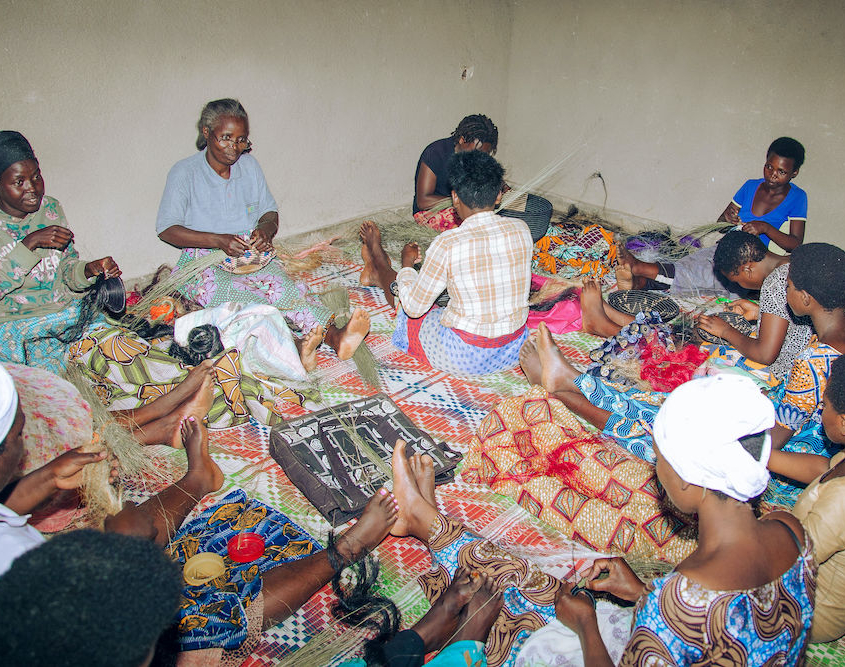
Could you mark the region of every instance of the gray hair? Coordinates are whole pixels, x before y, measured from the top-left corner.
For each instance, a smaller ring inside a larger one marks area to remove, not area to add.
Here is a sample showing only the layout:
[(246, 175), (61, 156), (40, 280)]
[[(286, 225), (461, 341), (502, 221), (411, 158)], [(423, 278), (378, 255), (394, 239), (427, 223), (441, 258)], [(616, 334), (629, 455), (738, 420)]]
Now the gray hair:
[(207, 142), (203, 134), (203, 129), (207, 128), (212, 132), (221, 117), (228, 117), (243, 118), (248, 124), (248, 115), (244, 108), (238, 100), (230, 98), (225, 98), (212, 101), (206, 104), (201, 113), (200, 118), (197, 124), (198, 134), (196, 144), (197, 150), (202, 150), (206, 148)]

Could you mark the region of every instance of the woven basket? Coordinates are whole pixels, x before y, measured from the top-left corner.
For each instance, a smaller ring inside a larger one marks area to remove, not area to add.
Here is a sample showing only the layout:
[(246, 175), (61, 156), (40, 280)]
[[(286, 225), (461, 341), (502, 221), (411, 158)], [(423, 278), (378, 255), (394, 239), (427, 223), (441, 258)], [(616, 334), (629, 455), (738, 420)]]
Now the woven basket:
[[(444, 307), (450, 302), (450, 297), (448, 291), (444, 290), (435, 300), (435, 305), (442, 307)], [(391, 294), (398, 297), (399, 295), (398, 288), (398, 284), (395, 280), (389, 285)]]
[(525, 201), (524, 210), (520, 210), (518, 198), (513, 204), (515, 209), (501, 209), (498, 214), (504, 217), (523, 219), (528, 226), (531, 233), (534, 244), (541, 238), (546, 235), (551, 219), (553, 208), (551, 202), (542, 197), (528, 193)]
[(227, 272), (240, 275), (253, 273), (268, 265), (276, 256), (275, 251), (271, 250), (258, 253), (248, 248), (241, 257), (235, 257), (227, 256), (224, 260), (220, 262), (219, 267)]
[(678, 304), (667, 296), (644, 290), (620, 290), (609, 294), (607, 299), (609, 304), (617, 310), (634, 316), (639, 312), (649, 313), (655, 310), (666, 324), (677, 317), (680, 311)]
[[(753, 332), (755, 327), (753, 323), (748, 321), (738, 313), (726, 311), (715, 314), (722, 319), (731, 325), (744, 335), (748, 336)], [(699, 337), (706, 342), (721, 345), (730, 345), (729, 342), (702, 329), (696, 328)]]

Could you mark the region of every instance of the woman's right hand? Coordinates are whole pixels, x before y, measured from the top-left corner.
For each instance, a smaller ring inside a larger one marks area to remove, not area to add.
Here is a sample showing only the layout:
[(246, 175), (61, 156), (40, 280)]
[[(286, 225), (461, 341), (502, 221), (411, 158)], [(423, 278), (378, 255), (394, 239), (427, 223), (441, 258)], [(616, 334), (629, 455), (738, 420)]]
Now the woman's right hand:
[[(607, 592), (616, 597), (630, 602), (634, 602), (646, 593), (646, 586), (637, 576), (623, 558), (619, 557), (612, 558), (600, 558), (595, 560), (591, 568), (586, 574), (588, 590)], [(599, 578), (603, 573), (607, 573), (607, 577), (603, 579)]]
[(21, 242), (31, 251), (37, 248), (64, 250), (73, 239), (74, 237), (73, 233), (68, 229), (59, 225), (51, 225), (32, 232), (25, 237)]
[(749, 321), (757, 321), (760, 316), (760, 309), (759, 304), (756, 304), (747, 299), (738, 299), (726, 305), (725, 310), (739, 314), (745, 319)]
[(241, 257), (250, 247), (249, 242), (237, 235), (231, 234), (216, 234), (217, 248), (222, 250), (228, 255), (234, 257)]
[(729, 331), (735, 329), (732, 325), (716, 315), (700, 315), (696, 321), (696, 327), (705, 331), (719, 338), (725, 338)]

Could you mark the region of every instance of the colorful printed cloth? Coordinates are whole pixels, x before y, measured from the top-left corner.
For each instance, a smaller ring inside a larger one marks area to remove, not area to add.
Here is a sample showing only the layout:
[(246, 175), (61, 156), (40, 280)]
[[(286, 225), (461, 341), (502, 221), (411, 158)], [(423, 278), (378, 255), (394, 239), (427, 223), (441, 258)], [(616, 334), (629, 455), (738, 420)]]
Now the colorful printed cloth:
[[(111, 410), (135, 409), (170, 391), (186, 377), (191, 368), (165, 353), (170, 341), (149, 342), (129, 331), (116, 326), (104, 325), (93, 328), (79, 341), (71, 345), (68, 352), (68, 362), (76, 364), (88, 378), (103, 404)], [(240, 353), (237, 349), (228, 349), (215, 360), (214, 398), (207, 419), (210, 428), (221, 428), (247, 422), (251, 416), (261, 423), (272, 425), (282, 419), (282, 412), (277, 406), (284, 402), (292, 402), (302, 406), (304, 399), (302, 395), (271, 378), (246, 374), (241, 370)]]
[(502, 400), (484, 419), (472, 439), (462, 472), (463, 481), (488, 485), (496, 492), (513, 498), (527, 511), (558, 529), (568, 538), (575, 539), (595, 550), (677, 563), (693, 551), (697, 543), (696, 528), (692, 518), (680, 514), (665, 504), (664, 493), (656, 478), (653, 466), (623, 450), (610, 438), (587, 431), (568, 409), (539, 386), (533, 386), (525, 395)]
[[(782, 396), (769, 393), (776, 407), (776, 421), (782, 426), (794, 432), (781, 451), (818, 454), (830, 458), (841, 449), (839, 445), (832, 444), (824, 433), (821, 420), (822, 400), (833, 361), (840, 356), (840, 352), (834, 348), (820, 342), (815, 334), (806, 349), (798, 355), (784, 388)], [(788, 508), (793, 506), (803, 487), (795, 486), (784, 477), (774, 474), (762, 501), (770, 504)]]
[(492, 339), (484, 338), (444, 326), (440, 322), (445, 309), (435, 306), (421, 318), (408, 318), (401, 308), (397, 310), (396, 327), (392, 337), (393, 346), (440, 370), (459, 375), (482, 375), (515, 367), (519, 362), (519, 351), (528, 337), (528, 329), (524, 326), (512, 334)]
[[(226, 569), (222, 576), (200, 586), (185, 585), (180, 599), (179, 620), (180, 643), (183, 651), (219, 647), (229, 650), (239, 647), (247, 637), (247, 610), (262, 590), (261, 574), (281, 564), (293, 561), (321, 550), (320, 544), (282, 513), (256, 500), (249, 500), (241, 489), (226, 495), (220, 503), (209, 508), (180, 528), (168, 546), (168, 554), (182, 565), (196, 553), (211, 552), (223, 557)], [(265, 552), (260, 558), (246, 563), (239, 563), (229, 558), (227, 547), (228, 540), (242, 532), (253, 532), (265, 539)]]
[(474, 570), (483, 570), (493, 578), (498, 589), (503, 591), (504, 607), (489, 633), (486, 645), (487, 662), (492, 667), (512, 665), (523, 643), (532, 632), (544, 626), (555, 617), (554, 601), (560, 582), (529, 561), (512, 555), (488, 541), (467, 531), (463, 525), (439, 513), (430, 530), (429, 544), (436, 562), (434, 569), (418, 578), (427, 597), (433, 604), (448, 586), (457, 568), (462, 566)]
[(532, 269), (571, 278), (578, 276), (595, 276), (600, 278), (606, 275), (617, 260), (617, 249), (614, 243), (614, 234), (599, 225), (590, 225), (585, 228), (571, 224), (551, 224), (545, 236), (536, 242), (532, 262)]
[(738, 372), (750, 377), (763, 387), (773, 389), (782, 384), (782, 380), (772, 373), (767, 366), (748, 359), (734, 348), (728, 345), (721, 345), (705, 343), (700, 346), (702, 350), (709, 352), (709, 356), (696, 372), (697, 377), (724, 372)]
[(426, 210), (417, 212), (413, 216), (414, 220), (418, 223), (436, 230), (440, 232), (460, 226), (462, 222), (453, 205), (439, 211), (434, 211)]
[(594, 405), (611, 413), (602, 432), (614, 438), (618, 444), (638, 457), (653, 464), (655, 460), (652, 437), (652, 425), (657, 412), (668, 393), (643, 391), (636, 388), (627, 388), (609, 381), (586, 374), (582, 374), (575, 378), (574, 382), (584, 396)]
[(802, 664), (813, 614), (816, 572), (811, 540), (807, 536), (795, 564), (777, 580), (753, 589), (736, 591), (711, 591), (676, 571), (653, 582), (654, 590), (639, 600), (632, 634), (619, 666), (672, 665), (723, 665), (750, 666)]
[[(253, 273), (240, 275), (229, 272), (217, 266), (206, 269), (195, 282), (183, 286), (179, 290), (187, 297), (206, 307), (218, 306), (225, 302), (245, 303), (249, 304), (260, 303), (272, 305), (280, 310), (292, 329), (306, 333), (319, 324), (326, 325), (331, 314), (309, 290), (304, 283), (295, 281), (286, 273), (280, 260), (274, 258), (268, 265)], [(178, 271), (194, 259), (204, 256), (213, 251), (208, 249), (186, 248), (182, 252), (174, 272)], [(247, 239), (250, 233), (243, 233), (242, 237)]]

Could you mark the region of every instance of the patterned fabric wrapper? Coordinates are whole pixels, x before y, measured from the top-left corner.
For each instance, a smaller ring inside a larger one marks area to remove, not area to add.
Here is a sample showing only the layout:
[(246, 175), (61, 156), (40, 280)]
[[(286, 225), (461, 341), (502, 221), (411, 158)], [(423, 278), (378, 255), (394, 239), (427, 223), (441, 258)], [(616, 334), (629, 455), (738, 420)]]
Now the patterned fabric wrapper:
[(494, 339), (483, 339), (439, 324), (444, 309), (435, 306), (421, 318), (408, 318), (400, 307), (397, 311), (396, 326), (392, 339), (394, 346), (440, 370), (459, 375), (483, 375), (515, 367), (519, 362), (519, 351), (528, 336), (528, 329), (524, 327), (513, 334)]
[(460, 226), (462, 221), (459, 217), (454, 207), (451, 206), (436, 212), (428, 211), (420, 211), (413, 215), (414, 220), (419, 224), (429, 227), (440, 232)]
[(465, 482), (488, 484), (496, 492), (514, 498), (524, 509), (558, 529), (565, 535), (601, 552), (610, 552), (676, 563), (690, 554), (696, 545), (696, 528), (693, 520), (667, 505), (653, 466), (625, 451), (609, 438), (587, 431), (568, 409), (539, 386), (533, 386), (524, 396), (504, 399), (484, 420), (472, 440), (462, 473)]
[(457, 521), (439, 514), (430, 531), (429, 544), (436, 562), (433, 569), (419, 578), (420, 584), (429, 600), (434, 603), (448, 586), (455, 571), (462, 566), (474, 570), (483, 570), (494, 579), (497, 587), (504, 595), (504, 608), (493, 625), (486, 644), (487, 661), (490, 666), (512, 665), (523, 643), (532, 632), (544, 626), (555, 617), (554, 604), (555, 595), (561, 584), (557, 579), (545, 573), (530, 561), (512, 555), (486, 540), (469, 532)]
[(579, 276), (589, 276), (604, 277), (615, 263), (617, 254), (613, 233), (598, 225), (591, 225), (585, 228), (575, 225), (561, 225), (551, 224), (545, 236), (535, 243), (535, 249), (532, 261), (532, 270), (538, 270), (568, 278)]
[[(246, 611), (262, 590), (261, 574), (283, 563), (292, 561), (322, 550), (320, 544), (283, 514), (260, 502), (248, 499), (242, 490), (231, 493), (182, 527), (170, 542), (168, 552), (174, 559), (183, 564), (196, 553), (209, 552), (222, 556), (227, 570), (220, 577), (200, 586), (185, 585), (180, 600), (179, 621), (180, 641), (183, 651), (219, 647), (229, 650), (239, 647), (247, 637)], [(228, 557), (227, 540), (243, 532), (259, 533), (265, 541), (265, 552), (259, 559), (239, 564)]]
[[(293, 329), (306, 333), (319, 324), (326, 325), (331, 314), (313, 294), (309, 294), (307, 287), (304, 283), (294, 281), (285, 271), (281, 261), (275, 258), (263, 268), (251, 274), (240, 275), (231, 273), (219, 267), (209, 267), (195, 281), (180, 288), (184, 295), (206, 307), (218, 306), (225, 302), (246, 303), (261, 303), (275, 306), (280, 310)], [(211, 249), (183, 249), (174, 273), (194, 259), (207, 255)]]
[[(131, 332), (115, 326), (102, 326), (91, 331), (79, 341), (71, 345), (68, 354), (69, 362), (75, 362), (92, 384), (101, 401), (111, 410), (135, 409), (170, 391), (187, 377), (190, 368), (167, 354), (161, 344), (150, 343)], [(240, 364), (240, 352), (236, 349), (228, 349), (215, 360), (214, 398), (207, 418), (210, 428), (221, 428), (247, 422), (251, 416), (261, 423), (272, 425), (283, 417), (279, 405), (287, 401), (301, 406), (305, 399), (300, 394), (269, 378), (261, 378), (243, 373)]]

